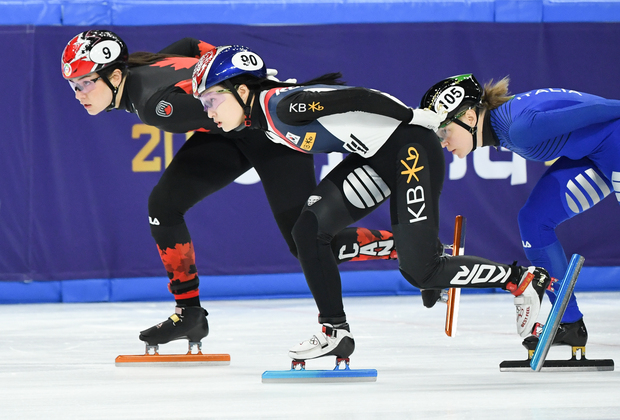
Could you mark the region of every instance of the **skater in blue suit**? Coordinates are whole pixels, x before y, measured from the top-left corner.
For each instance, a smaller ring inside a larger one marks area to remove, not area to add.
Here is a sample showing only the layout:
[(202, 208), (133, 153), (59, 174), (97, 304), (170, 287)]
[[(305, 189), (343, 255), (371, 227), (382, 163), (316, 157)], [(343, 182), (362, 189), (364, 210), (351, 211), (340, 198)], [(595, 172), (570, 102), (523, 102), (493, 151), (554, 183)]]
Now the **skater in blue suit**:
[[(538, 89), (515, 95), (508, 95), (508, 77), (496, 83), (487, 83), (483, 88), (471, 73), (444, 79), (427, 91), (421, 102), (421, 107), (448, 111), (447, 119), (442, 123), (437, 133), (443, 147), (456, 156), (463, 158), (478, 147), (489, 146), (504, 147), (529, 160), (546, 161), (557, 159), (538, 182), (519, 214), (519, 225), (525, 253), (533, 265), (545, 267), (553, 277), (562, 278), (568, 266), (566, 254), (555, 233), (555, 228), (561, 223), (589, 209), (615, 190), (617, 198), (620, 202), (620, 102), (569, 89), (557, 88)], [(584, 347), (587, 341), (587, 332), (582, 315), (573, 294), (553, 343)], [(524, 347), (534, 349), (538, 340), (535, 336), (525, 338)], [(547, 292), (551, 301), (555, 302), (555, 294)]]

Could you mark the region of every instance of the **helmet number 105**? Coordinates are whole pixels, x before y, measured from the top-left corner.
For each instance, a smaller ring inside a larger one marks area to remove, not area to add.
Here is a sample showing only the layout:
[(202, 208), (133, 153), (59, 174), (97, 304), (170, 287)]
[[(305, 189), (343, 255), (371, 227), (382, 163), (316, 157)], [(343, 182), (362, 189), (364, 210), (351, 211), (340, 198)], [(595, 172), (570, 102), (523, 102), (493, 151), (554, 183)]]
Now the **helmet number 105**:
[(454, 110), (462, 103), (464, 96), (464, 89), (459, 86), (454, 86), (447, 90), (441, 93), (436, 103), (436, 109), (444, 108), (448, 113)]

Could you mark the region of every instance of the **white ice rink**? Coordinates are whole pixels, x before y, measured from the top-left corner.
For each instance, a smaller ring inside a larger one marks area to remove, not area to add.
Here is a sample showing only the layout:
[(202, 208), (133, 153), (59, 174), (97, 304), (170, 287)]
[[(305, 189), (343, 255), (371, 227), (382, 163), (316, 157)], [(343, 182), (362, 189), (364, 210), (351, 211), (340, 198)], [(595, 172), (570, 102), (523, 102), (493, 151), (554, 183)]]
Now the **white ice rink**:
[[(458, 336), (450, 339), (443, 334), (444, 304), (428, 310), (422, 306), (420, 296), (360, 298), (345, 298), (345, 305), (357, 348), (351, 359), (351, 368), (375, 368), (378, 372), (377, 382), (328, 384), (262, 384), (261, 375), (264, 370), (289, 369), (287, 348), (318, 331), (314, 302), (307, 299), (202, 302), (209, 312), (211, 334), (203, 342), (203, 352), (231, 354), (231, 366), (207, 367), (115, 367), (114, 359), (119, 354), (143, 354), (144, 346), (137, 338), (139, 331), (165, 319), (172, 311), (173, 303), (135, 303), (0, 305), (0, 419), (336, 419), (581, 419), (620, 419), (620, 372), (500, 372), (498, 366), (503, 359), (520, 360), (527, 356), (515, 331), (511, 296), (503, 293), (486, 295), (462, 295)], [(588, 359), (609, 358), (620, 364), (620, 293), (583, 293), (578, 295), (590, 337), (587, 348)], [(161, 346), (160, 353), (185, 352), (185, 341)], [(334, 359), (309, 361), (307, 368), (331, 369)], [(569, 348), (552, 348), (547, 359), (569, 358)]]

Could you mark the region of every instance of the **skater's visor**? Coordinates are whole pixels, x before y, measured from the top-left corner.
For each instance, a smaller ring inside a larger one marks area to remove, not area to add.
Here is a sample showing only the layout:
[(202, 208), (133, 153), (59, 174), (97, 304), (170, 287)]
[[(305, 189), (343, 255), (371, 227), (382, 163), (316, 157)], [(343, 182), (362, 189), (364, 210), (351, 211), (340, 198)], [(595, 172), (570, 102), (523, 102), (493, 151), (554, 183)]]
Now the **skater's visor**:
[(225, 93), (229, 93), (232, 92), (228, 89), (222, 89), (215, 91), (207, 92), (199, 96), (199, 101), (200, 100), (203, 106), (205, 112), (208, 112), (210, 110), (214, 111), (226, 100)]
[(96, 83), (102, 77), (100, 76), (93, 79), (89, 79), (71, 80), (68, 81), (70, 85), (75, 92), (89, 93), (95, 89)]

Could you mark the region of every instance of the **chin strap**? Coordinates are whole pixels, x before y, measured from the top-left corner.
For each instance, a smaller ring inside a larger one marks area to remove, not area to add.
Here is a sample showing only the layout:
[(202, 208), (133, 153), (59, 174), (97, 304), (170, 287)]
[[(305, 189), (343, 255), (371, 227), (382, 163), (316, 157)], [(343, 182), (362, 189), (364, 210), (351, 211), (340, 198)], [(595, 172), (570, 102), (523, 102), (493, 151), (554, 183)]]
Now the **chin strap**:
[(250, 90), (247, 101), (245, 104), (242, 99), (239, 95), (236, 88), (232, 84), (229, 79), (224, 82), (225, 87), (231, 91), (231, 92), (243, 109), (244, 115), (245, 116), (244, 123), (244, 127), (251, 127), (251, 103), (254, 96), (254, 91)]
[(473, 147), (471, 151), (472, 152), (476, 150), (477, 146), (477, 136), (479, 115), (480, 107), (476, 106), (472, 108), (475, 110), (476, 116), (476, 122), (474, 126), (469, 126), (460, 120), (456, 118), (453, 122), (460, 126), (466, 130), (472, 135), (472, 139)]
[[(116, 108), (116, 99), (117, 95), (120, 85), (115, 87), (112, 84), (107, 77), (102, 77), (102, 79), (111, 90), (113, 95), (111, 103), (105, 108), (106, 112), (110, 112), (112, 110)], [(121, 82), (122, 84), (122, 79)]]

